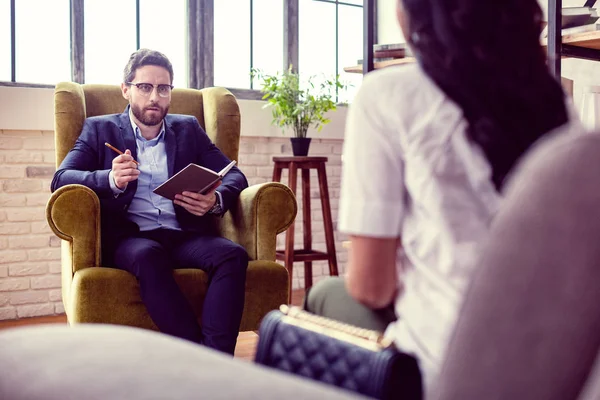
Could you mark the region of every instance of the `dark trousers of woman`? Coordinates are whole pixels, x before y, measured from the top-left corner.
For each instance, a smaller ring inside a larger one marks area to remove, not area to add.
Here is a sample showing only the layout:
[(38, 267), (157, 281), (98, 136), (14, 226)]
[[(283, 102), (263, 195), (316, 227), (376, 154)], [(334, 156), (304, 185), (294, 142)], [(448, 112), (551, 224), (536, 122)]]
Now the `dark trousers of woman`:
[[(243, 247), (222, 237), (204, 236), (195, 233), (163, 229), (157, 229), (138, 233), (119, 242), (113, 254), (114, 266), (132, 273), (139, 280), (141, 296), (150, 316), (161, 332), (199, 343), (226, 353), (233, 354), (235, 347), (244, 306), (246, 271), (249, 257)], [(205, 271), (208, 276), (208, 287), (202, 311), (201, 327), (198, 322), (191, 306), (181, 291), (173, 276), (173, 270), (178, 268), (196, 268)]]

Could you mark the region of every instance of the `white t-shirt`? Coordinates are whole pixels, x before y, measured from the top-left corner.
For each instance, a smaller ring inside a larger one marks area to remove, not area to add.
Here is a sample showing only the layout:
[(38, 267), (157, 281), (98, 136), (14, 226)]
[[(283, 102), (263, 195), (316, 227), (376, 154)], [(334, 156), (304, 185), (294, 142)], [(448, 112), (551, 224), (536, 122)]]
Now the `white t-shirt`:
[[(387, 334), (393, 337), (399, 348), (418, 357), (426, 386), (434, 379), (462, 300), (464, 290), (472, 274), (477, 244), (486, 233), (500, 202), (500, 197), (491, 180), (491, 168), (479, 147), (468, 140), (465, 132), (467, 125), (460, 108), (443, 93), (416, 64), (379, 70), (367, 75), (349, 110), (343, 153), (343, 169), (338, 229), (349, 234), (378, 237), (401, 237), (402, 247), (398, 256), (397, 273), (405, 287), (395, 304), (398, 321), (388, 328)], [(377, 260), (373, 260), (373, 273), (377, 273)]]

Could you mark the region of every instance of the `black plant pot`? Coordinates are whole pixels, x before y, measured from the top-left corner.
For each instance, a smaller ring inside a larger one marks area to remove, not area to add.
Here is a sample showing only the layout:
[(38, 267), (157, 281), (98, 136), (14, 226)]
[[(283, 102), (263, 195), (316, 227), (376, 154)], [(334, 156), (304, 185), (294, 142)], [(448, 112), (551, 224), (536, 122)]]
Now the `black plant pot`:
[(295, 156), (307, 156), (311, 140), (311, 138), (303, 137), (293, 137), (295, 138), (290, 138), (293, 154)]

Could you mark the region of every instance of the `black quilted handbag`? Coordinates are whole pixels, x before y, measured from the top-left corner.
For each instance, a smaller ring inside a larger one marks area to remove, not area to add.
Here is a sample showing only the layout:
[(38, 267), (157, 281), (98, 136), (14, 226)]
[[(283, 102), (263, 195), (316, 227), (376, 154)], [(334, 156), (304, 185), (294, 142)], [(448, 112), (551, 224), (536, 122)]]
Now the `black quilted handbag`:
[(417, 360), (410, 355), (399, 352), (392, 343), (382, 336), (379, 332), (362, 329), (309, 313), (297, 307), (290, 307), (283, 305), (279, 311), (272, 311), (264, 317), (259, 329), (259, 340), (254, 362), (280, 370), (352, 391), (372, 398), (409, 400), (422, 399), (422, 390), (421, 377)]

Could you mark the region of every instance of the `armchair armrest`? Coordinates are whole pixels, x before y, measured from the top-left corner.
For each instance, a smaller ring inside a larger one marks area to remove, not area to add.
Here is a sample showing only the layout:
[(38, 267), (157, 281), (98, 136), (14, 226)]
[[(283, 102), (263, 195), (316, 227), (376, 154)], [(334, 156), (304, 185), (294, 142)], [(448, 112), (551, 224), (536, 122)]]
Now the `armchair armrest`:
[(276, 235), (286, 230), (293, 222), (297, 213), (297, 206), (296, 199), (292, 191), (286, 186), (280, 183), (271, 182), (251, 186), (242, 191), (236, 206), (227, 212), (223, 218), (218, 221), (221, 234), (245, 248), (251, 260), (266, 260), (275, 261), (276, 243)]
[(69, 268), (71, 277), (77, 270), (89, 267), (100, 267), (100, 203), (96, 194), (90, 189), (82, 185), (71, 184), (60, 188), (51, 195), (46, 207), (46, 216), (49, 226), (56, 235), (65, 241), (62, 246), (62, 258), (63, 280), (65, 275)]

